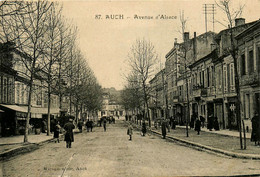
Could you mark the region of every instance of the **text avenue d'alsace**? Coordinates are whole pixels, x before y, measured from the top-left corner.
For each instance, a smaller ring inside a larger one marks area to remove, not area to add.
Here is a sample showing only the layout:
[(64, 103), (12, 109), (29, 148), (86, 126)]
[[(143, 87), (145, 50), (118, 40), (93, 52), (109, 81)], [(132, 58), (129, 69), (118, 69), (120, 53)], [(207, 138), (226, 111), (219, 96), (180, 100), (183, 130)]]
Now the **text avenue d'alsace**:
[(152, 19), (161, 20), (168, 20), (177, 19), (177, 16), (161, 14), (155, 15), (157, 16), (147, 15), (140, 15), (134, 14), (133, 17), (126, 16), (123, 14), (109, 14), (105, 15), (97, 14), (95, 15), (95, 19), (99, 19), (114, 20), (122, 20), (127, 19), (144, 20), (154, 20)]

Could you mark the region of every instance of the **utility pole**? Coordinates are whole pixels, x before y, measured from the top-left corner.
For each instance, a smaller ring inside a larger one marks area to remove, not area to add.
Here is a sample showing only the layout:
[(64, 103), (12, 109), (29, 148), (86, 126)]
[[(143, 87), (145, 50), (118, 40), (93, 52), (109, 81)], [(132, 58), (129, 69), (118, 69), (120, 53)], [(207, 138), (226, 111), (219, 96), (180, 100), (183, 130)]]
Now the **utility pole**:
[(203, 13), (205, 16), (205, 29), (207, 34), (208, 28), (207, 29), (208, 25), (207, 27), (208, 21), (208, 15), (212, 15), (212, 26), (213, 24), (212, 29), (213, 33), (215, 29), (214, 25), (215, 27), (215, 17), (216, 11), (215, 4), (203, 4)]

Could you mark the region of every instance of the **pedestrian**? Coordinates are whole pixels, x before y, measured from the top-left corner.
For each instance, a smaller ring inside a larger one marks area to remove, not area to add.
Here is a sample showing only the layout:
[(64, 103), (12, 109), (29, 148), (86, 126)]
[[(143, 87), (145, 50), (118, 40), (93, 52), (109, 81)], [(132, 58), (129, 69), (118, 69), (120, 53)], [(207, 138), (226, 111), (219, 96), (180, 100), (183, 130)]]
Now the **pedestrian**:
[(127, 135), (129, 135), (129, 140), (132, 141), (133, 127), (131, 122), (129, 121), (127, 132)]
[(115, 119), (112, 115), (112, 121), (115, 125)]
[(82, 133), (82, 129), (83, 123), (80, 119), (78, 123), (78, 128), (80, 132), (81, 133)]
[(213, 114), (210, 114), (208, 117), (208, 121), (207, 128), (211, 131), (212, 131), (214, 122), (214, 119)]
[(198, 114), (194, 113), (193, 113), (191, 117), (190, 125), (190, 129), (193, 129), (194, 127), (194, 123), (196, 119), (196, 115)]
[(216, 131), (220, 130), (219, 125), (218, 118), (216, 117), (214, 117), (214, 128)]
[(106, 131), (106, 118), (104, 118), (103, 121), (103, 126), (105, 133)]
[(166, 120), (163, 120), (162, 123), (161, 127), (163, 139), (167, 138), (166, 137)]
[(200, 119), (201, 123), (203, 129), (205, 125), (205, 118), (202, 116), (200, 116)]
[(199, 135), (201, 130), (201, 120), (197, 117), (196, 116), (195, 125), (195, 132), (196, 130), (198, 135)]
[(57, 122), (56, 120), (56, 124), (54, 128), (54, 135), (55, 143), (58, 142), (59, 144), (59, 135), (61, 127), (58, 120)]
[(86, 123), (87, 132), (89, 132), (89, 131), (91, 127), (89, 118)]
[(66, 146), (67, 148), (71, 148), (72, 142), (74, 142), (73, 129), (75, 129), (75, 127), (73, 123), (73, 119), (69, 119), (69, 123), (68, 121), (64, 126), (64, 130), (66, 131), (65, 135), (65, 139), (64, 139), (66, 142)]
[(92, 133), (93, 128), (93, 124), (94, 124), (93, 120), (90, 120), (89, 123), (90, 129)]
[(253, 113), (255, 114), (253, 118), (251, 119), (252, 125), (251, 141), (254, 141), (255, 143), (255, 145), (260, 145), (260, 129), (259, 131), (260, 127), (260, 123), (258, 112)]
[(142, 136), (145, 136), (147, 129), (146, 128), (146, 124), (144, 120), (142, 122)]

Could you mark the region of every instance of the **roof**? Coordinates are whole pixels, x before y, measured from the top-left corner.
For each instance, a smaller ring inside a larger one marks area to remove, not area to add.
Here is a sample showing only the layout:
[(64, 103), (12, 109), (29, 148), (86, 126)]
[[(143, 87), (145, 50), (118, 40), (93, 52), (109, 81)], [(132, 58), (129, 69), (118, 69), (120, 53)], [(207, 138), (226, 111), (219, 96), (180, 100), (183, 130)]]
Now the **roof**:
[(193, 63), (189, 66), (190, 68), (193, 67), (199, 63), (200, 63), (210, 58), (217, 58), (217, 50), (216, 49), (212, 51), (212, 52), (205, 56)]
[(239, 39), (246, 35), (252, 30), (259, 29), (260, 23), (260, 19), (257, 21), (252, 25), (246, 29), (242, 31), (242, 32), (235, 36), (236, 39)]
[(246, 28), (244, 27), (249, 26), (250, 26), (256, 23), (258, 21), (254, 21), (252, 22), (246, 23), (242, 25), (236, 26), (232, 28), (228, 28), (221, 31), (216, 35), (216, 39), (219, 39), (222, 35), (222, 34), (231, 30), (232, 29)]
[[(216, 33), (211, 31), (208, 31), (208, 32), (201, 34), (198, 36), (197, 36), (194, 38), (189, 39), (188, 42), (190, 42), (195, 39), (204, 38), (205, 35), (216, 35)], [(169, 56), (177, 49), (174, 47), (166, 54), (165, 58), (166, 57), (167, 58)], [(182, 45), (183, 43), (184, 42), (180, 43), (178, 43), (176, 44)]]

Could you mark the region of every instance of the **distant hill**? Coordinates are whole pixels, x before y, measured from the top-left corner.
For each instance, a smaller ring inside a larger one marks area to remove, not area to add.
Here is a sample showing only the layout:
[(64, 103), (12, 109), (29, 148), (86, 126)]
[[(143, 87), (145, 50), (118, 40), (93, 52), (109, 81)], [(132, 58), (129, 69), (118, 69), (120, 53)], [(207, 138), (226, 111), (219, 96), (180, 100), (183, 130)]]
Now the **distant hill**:
[(104, 94), (108, 95), (110, 102), (113, 102), (119, 104), (121, 103), (121, 90), (117, 90), (113, 87), (109, 88), (103, 88), (102, 90)]

